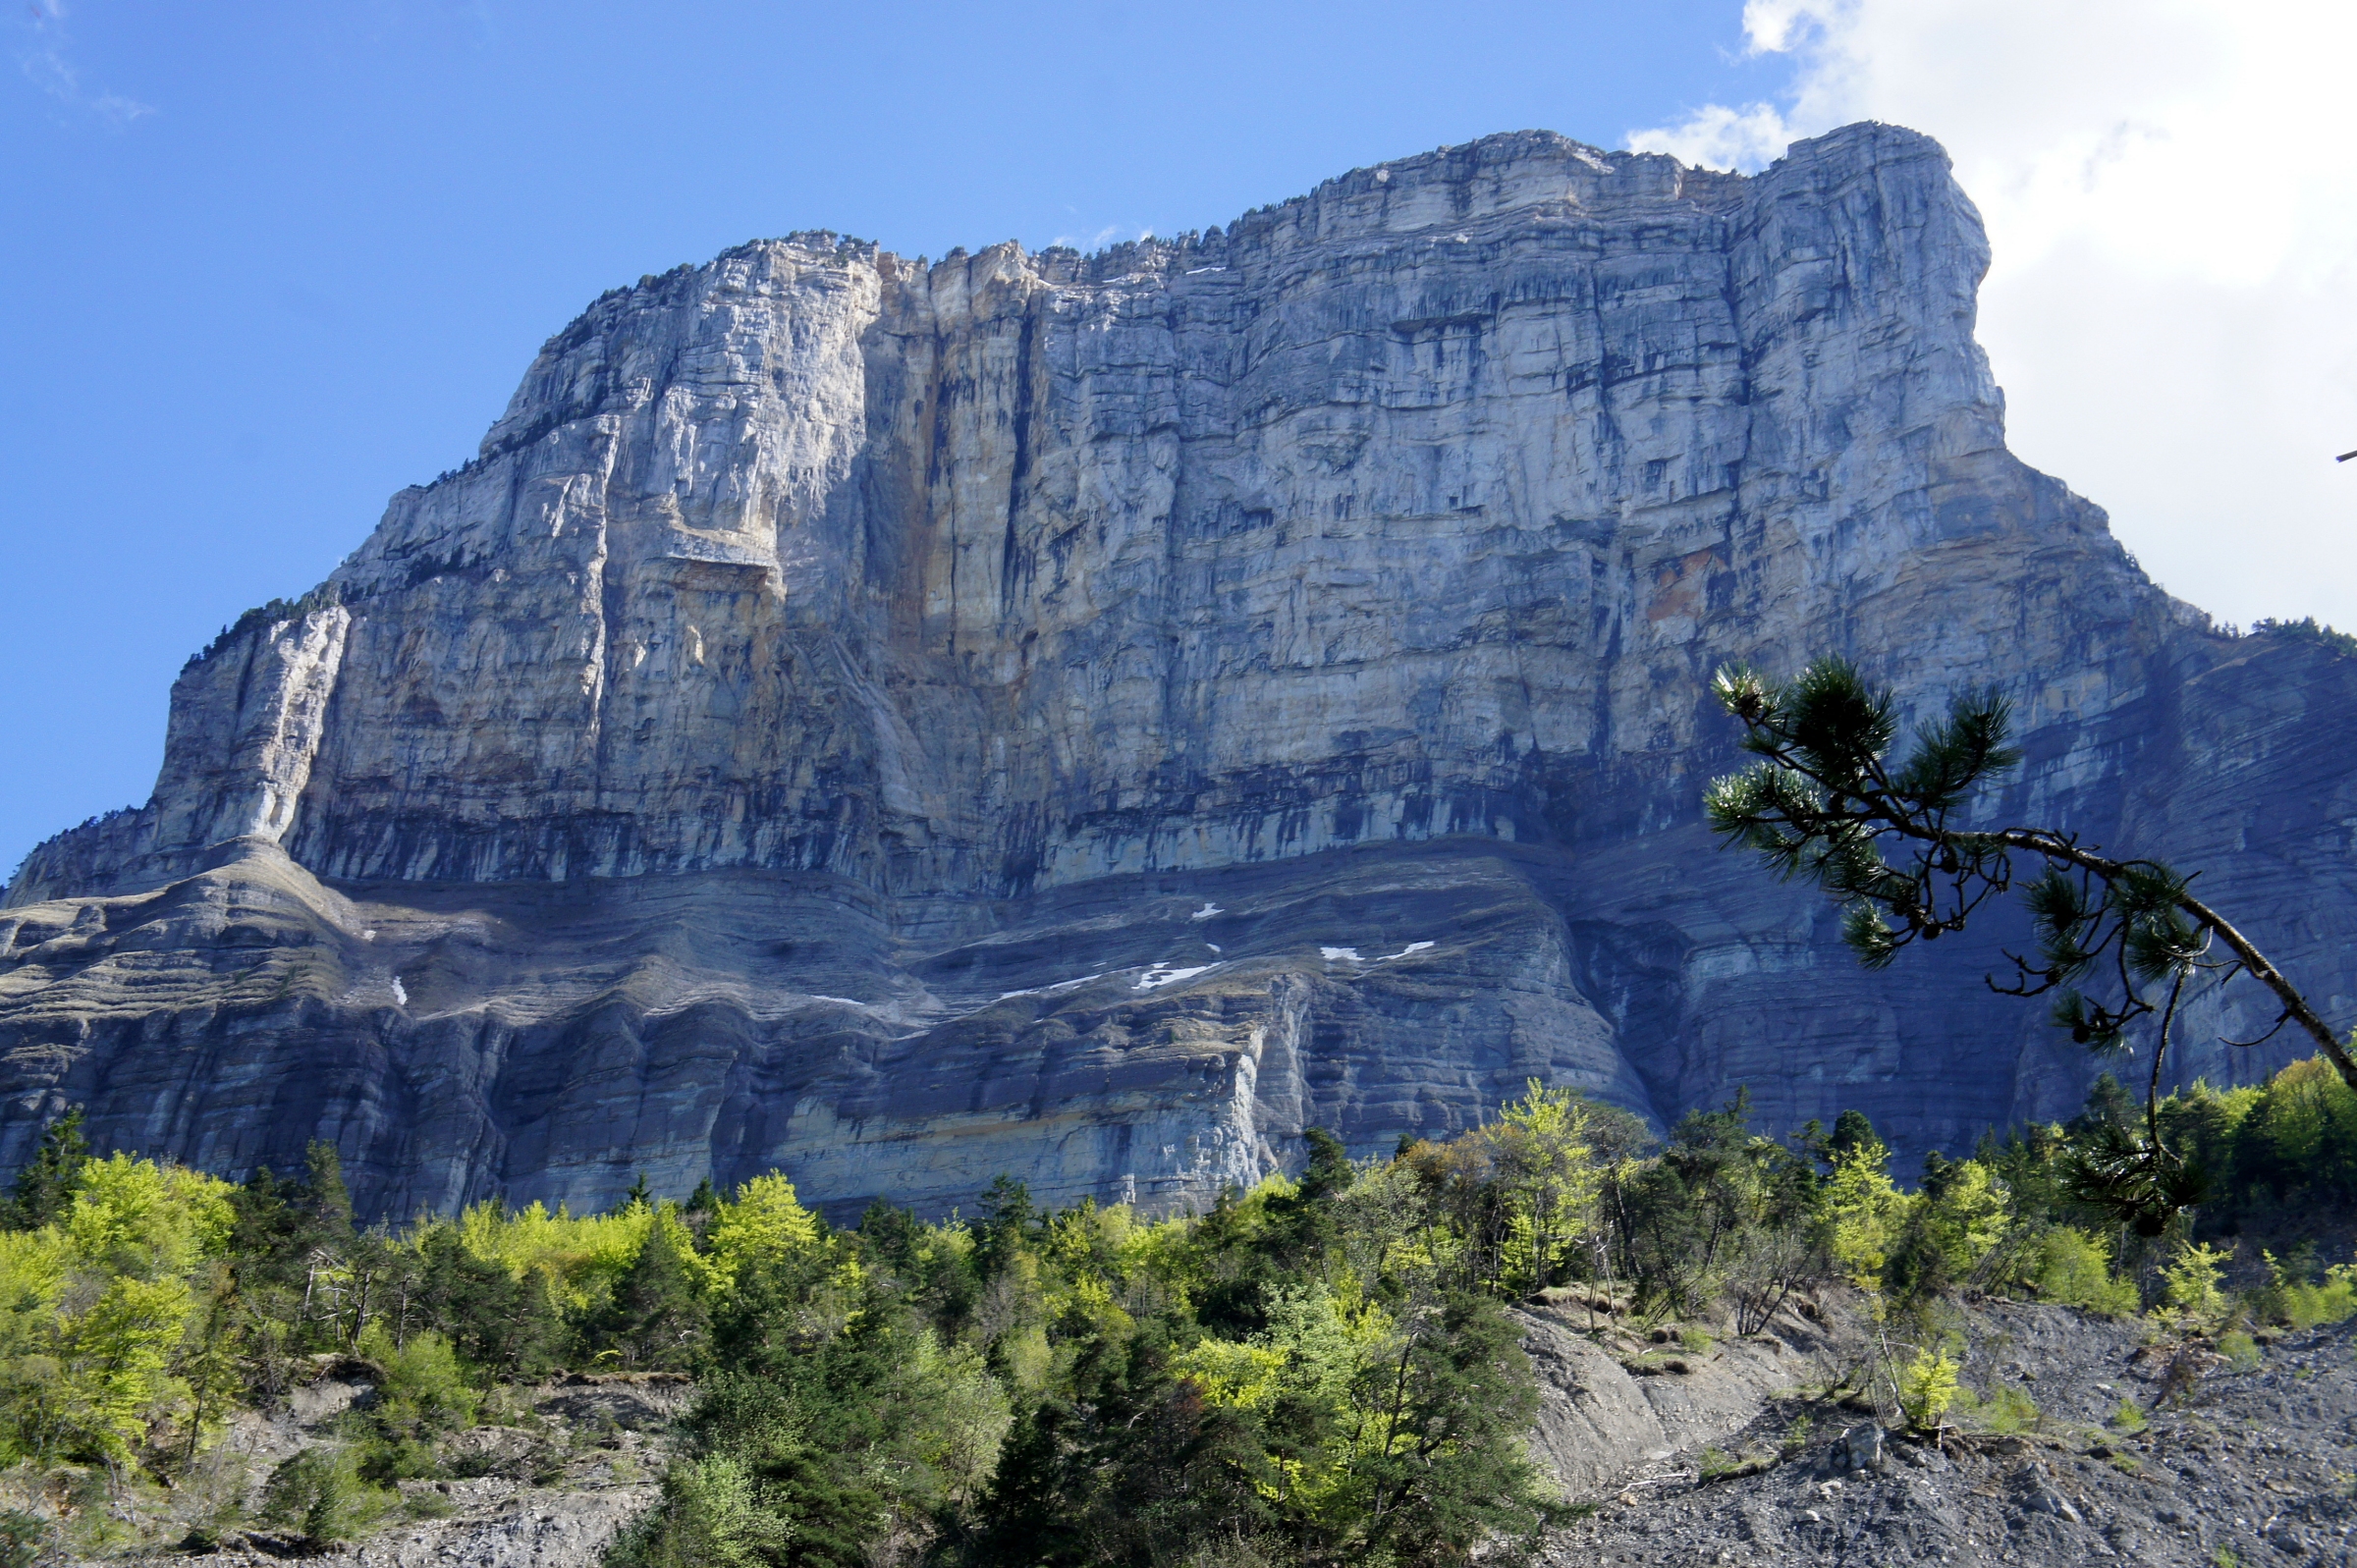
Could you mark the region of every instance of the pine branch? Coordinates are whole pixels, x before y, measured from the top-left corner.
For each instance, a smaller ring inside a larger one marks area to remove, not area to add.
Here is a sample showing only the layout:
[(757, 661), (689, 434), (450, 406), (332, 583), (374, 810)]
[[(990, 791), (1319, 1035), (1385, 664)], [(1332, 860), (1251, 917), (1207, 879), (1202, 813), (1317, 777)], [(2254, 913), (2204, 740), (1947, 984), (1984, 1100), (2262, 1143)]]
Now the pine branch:
[[(1867, 968), (1887, 968), (1907, 946), (1961, 930), (1984, 902), (2013, 891), (2017, 855), (2040, 866), (2023, 892), (2040, 944), (2036, 957), (2006, 953), (2015, 975), (1993, 990), (2025, 997), (2057, 992), (2054, 1020), (2092, 1050), (2123, 1049), (2129, 1029), (2150, 1017), (2158, 1020), (2144, 1165), (2134, 1177), (2117, 1150), (2090, 1173), (2144, 1222), (2191, 1201), (2200, 1184), (2162, 1145), (2157, 1109), (2161, 1063), (2184, 988), (2197, 974), (2215, 975), (2220, 985), (2245, 973), (2267, 988), (2281, 1009), (2275, 1028), (2298, 1023), (2354, 1090), (2357, 1060), (2306, 999), (2239, 930), (2190, 892), (2190, 880), (2158, 861), (2108, 857), (2064, 830), (2025, 827), (1967, 829), (1952, 825), (1978, 788), (2017, 766), (2023, 753), (2009, 743), (2010, 704), (1994, 689), (1957, 695), (1946, 718), (1921, 727), (1903, 762), (1891, 763), (1897, 728), (1893, 696), (1869, 685), (1845, 660), (1826, 657), (1783, 685), (1737, 666), (1720, 671), (1713, 694), (1745, 728), (1741, 745), (1761, 760), (1710, 784), (1704, 799), (1711, 827), (1732, 844), (1751, 849), (1786, 880), (1806, 879), (1844, 905), (1842, 936)], [(2165, 986), (2165, 1003), (2145, 994)], [(2089, 995), (2099, 973), (2103, 998)]]

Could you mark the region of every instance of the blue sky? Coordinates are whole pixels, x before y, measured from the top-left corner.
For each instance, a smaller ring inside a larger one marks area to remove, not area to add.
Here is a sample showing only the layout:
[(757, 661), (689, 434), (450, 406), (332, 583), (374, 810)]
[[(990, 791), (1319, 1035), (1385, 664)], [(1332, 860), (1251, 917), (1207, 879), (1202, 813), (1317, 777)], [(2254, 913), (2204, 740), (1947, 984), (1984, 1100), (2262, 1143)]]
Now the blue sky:
[[(272, 4), (19, 0), (0, 29), (0, 104), (12, 154), (0, 168), (0, 873), (38, 838), (96, 811), (144, 799), (160, 757), (168, 685), (185, 658), (247, 606), (311, 586), (368, 532), (389, 494), (467, 459), (540, 343), (601, 291), (756, 236), (832, 227), (911, 255), (999, 242), (1090, 243), (1221, 222), (1349, 168), (1509, 128), (1544, 127), (1613, 147), (1647, 126), (1661, 144), (1755, 165), (1776, 138), (1864, 109), (1972, 141), (1989, 89), (1954, 103), (1891, 74), (1887, 0), (1756, 0), (1702, 3), (1027, 5), (383, 0)], [(2001, 26), (2042, 27), (2041, 8), (1981, 0)], [(2331, 611), (2281, 570), (2281, 612)], [(1904, 0), (1912, 17), (1928, 6), (1975, 19), (1964, 0)], [(1935, 78), (1953, 43), (1924, 44)], [(2072, 477), (2067, 439), (2045, 463)]]

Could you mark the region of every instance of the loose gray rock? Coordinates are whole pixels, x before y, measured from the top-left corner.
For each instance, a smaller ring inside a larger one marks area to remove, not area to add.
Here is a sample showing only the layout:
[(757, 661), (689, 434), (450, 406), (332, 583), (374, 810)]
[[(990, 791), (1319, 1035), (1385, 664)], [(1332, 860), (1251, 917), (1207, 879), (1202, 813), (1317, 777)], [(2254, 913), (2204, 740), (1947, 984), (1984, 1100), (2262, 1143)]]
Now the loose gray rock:
[(1850, 1427), (1836, 1445), (1837, 1462), (1845, 1471), (1878, 1470), (1883, 1466), (1885, 1433), (1880, 1425), (1871, 1422)]
[[(1573, 1493), (1596, 1508), (1547, 1541), (1543, 1560), (1560, 1568), (1598, 1563), (1684, 1564), (1731, 1559), (1776, 1568), (1843, 1563), (1876, 1565), (1996, 1563), (2021, 1568), (2081, 1568), (2090, 1559), (2184, 1568), (2271, 1562), (2347, 1564), (2357, 1511), (2346, 1478), (2357, 1471), (2357, 1324), (2291, 1335), (2268, 1349), (2262, 1374), (2207, 1373), (2136, 1430), (2097, 1434), (2078, 1418), (2044, 1415), (2030, 1433), (2008, 1436), (1948, 1431), (1939, 1444), (1887, 1431), (1884, 1469), (1828, 1474), (1852, 1443), (1849, 1431), (1791, 1448), (1784, 1443), (1804, 1417), (1813, 1431), (1829, 1431), (1822, 1406), (1770, 1396), (1745, 1428), (1710, 1438), (1720, 1449), (1781, 1460), (1624, 1495)], [(2110, 1381), (2116, 1388), (2144, 1390), (2176, 1363), (2175, 1346), (2147, 1347), (2138, 1325), (2108, 1323), (2063, 1309), (1982, 1303), (1963, 1310), (1964, 1336), (1974, 1346), (2007, 1345), (2049, 1390)], [(2184, 1482), (2172, 1461), (2196, 1448), (2214, 1457), (2199, 1483)], [(1980, 1389), (2005, 1375), (1967, 1350), (1964, 1379)], [(1938, 1459), (1937, 1467), (1905, 1462), (1919, 1453)]]

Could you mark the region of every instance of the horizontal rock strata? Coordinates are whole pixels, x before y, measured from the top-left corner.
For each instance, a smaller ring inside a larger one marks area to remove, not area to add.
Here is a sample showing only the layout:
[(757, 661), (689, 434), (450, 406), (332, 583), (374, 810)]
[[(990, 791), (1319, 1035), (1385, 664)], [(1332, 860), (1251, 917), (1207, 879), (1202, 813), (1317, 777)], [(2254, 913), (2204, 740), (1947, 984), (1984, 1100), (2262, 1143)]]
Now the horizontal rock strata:
[[(240, 1170), (331, 1138), (380, 1212), (506, 1193), (604, 1204), (644, 1168), (663, 1191), (780, 1165), (840, 1213), (880, 1195), (944, 1210), (1011, 1171), (1048, 1198), (1192, 1204), (1296, 1159), (1303, 1125), (1334, 1125), (1362, 1153), (1467, 1126), (1530, 1076), (1574, 1084), (1663, 1121), (1747, 1085), (1771, 1126), (1858, 1106), (1913, 1151), (2076, 1104), (2091, 1066), (1979, 980), (2002, 928), (1896, 977), (1857, 973), (1818, 902), (1713, 849), (1697, 823), (1700, 785), (1735, 756), (1703, 688), (1716, 666), (1847, 652), (1925, 713), (1982, 682), (2014, 696), (2031, 759), (1999, 810), (2069, 821), (2118, 849), (2177, 854), (2333, 1009), (2355, 998), (2349, 732), (2357, 664), (2314, 643), (2224, 636), (2143, 578), (2092, 506), (2011, 459), (1972, 318), (1986, 243), (1937, 145), (1908, 131), (1859, 125), (1808, 143), (1750, 179), (1520, 133), (1353, 173), (1223, 229), (1083, 255), (1004, 245), (927, 265), (826, 234), (754, 243), (606, 296), (545, 347), (474, 461), (396, 498), (376, 530), (319, 590), (245, 619), (181, 674), (155, 797), (41, 845), (0, 911), (0, 1160), (21, 1159), (41, 1115), (82, 1101), (101, 1139)], [(2242, 1077), (2281, 1059), (2197, 1044), (2269, 1019), (2256, 997), (2204, 999), (2190, 1067)]]

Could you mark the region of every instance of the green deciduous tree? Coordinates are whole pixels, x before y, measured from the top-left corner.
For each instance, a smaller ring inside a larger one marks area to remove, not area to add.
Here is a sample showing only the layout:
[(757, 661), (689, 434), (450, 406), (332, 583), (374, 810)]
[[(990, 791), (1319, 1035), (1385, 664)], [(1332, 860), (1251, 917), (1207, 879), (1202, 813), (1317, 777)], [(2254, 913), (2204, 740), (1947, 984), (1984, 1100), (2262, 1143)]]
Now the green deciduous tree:
[(1487, 1130), (1507, 1211), (1504, 1272), (1513, 1287), (1533, 1291), (1556, 1281), (1573, 1248), (1590, 1227), (1603, 1176), (1585, 1137), (1590, 1108), (1567, 1088), (1550, 1088), (1531, 1078), (1522, 1100), (1507, 1105)]
[(43, 1228), (0, 1236), (0, 1453), (39, 1460), (119, 1460), (135, 1450), (156, 1426), (187, 1418), (192, 1390), (179, 1374), (190, 1348), (190, 1330), (234, 1224), (228, 1185), (198, 1172), (119, 1155), (82, 1162), (64, 1207)]
[(1837, 1271), (1856, 1288), (1878, 1295), (1883, 1289), (1891, 1252), (1908, 1209), (1907, 1196), (1899, 1192), (1888, 1171), (1889, 1150), (1877, 1140), (1856, 1143), (1835, 1154), (1833, 1171), (1825, 1183), (1822, 1202), (1830, 1252)]

